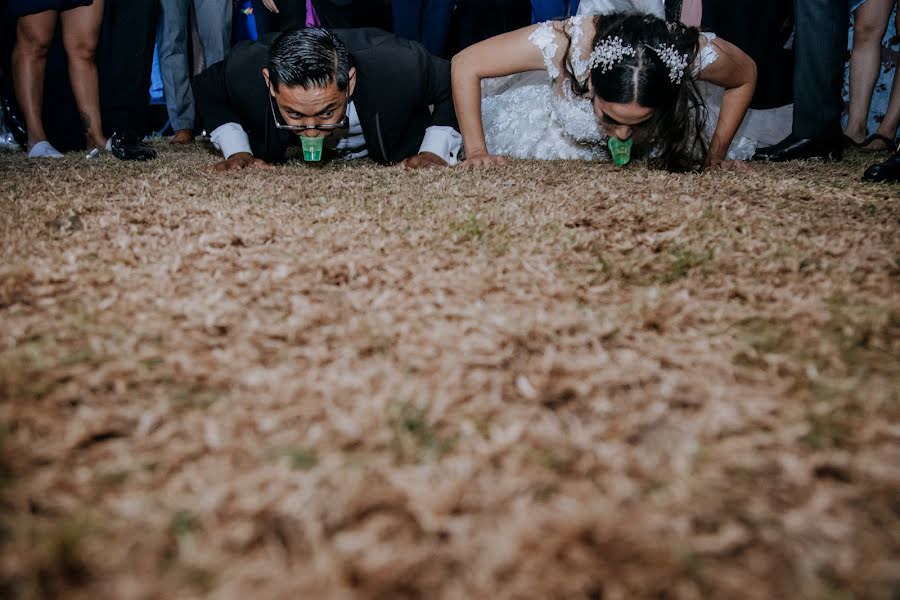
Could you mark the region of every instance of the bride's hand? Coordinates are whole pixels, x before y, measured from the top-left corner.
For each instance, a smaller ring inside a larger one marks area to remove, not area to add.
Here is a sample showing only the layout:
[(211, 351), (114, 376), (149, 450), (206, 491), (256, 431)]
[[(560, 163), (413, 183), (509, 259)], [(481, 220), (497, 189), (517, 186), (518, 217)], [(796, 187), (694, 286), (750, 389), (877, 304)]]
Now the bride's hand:
[(467, 169), (498, 165), (506, 165), (509, 161), (504, 157), (491, 155), (486, 152), (488, 151), (477, 151), (471, 155), (467, 155), (466, 160), (461, 163), (460, 166)]
[(752, 169), (747, 162), (738, 160), (714, 159), (710, 159), (708, 167), (711, 169), (720, 170), (725, 170), (743, 172), (748, 172)]

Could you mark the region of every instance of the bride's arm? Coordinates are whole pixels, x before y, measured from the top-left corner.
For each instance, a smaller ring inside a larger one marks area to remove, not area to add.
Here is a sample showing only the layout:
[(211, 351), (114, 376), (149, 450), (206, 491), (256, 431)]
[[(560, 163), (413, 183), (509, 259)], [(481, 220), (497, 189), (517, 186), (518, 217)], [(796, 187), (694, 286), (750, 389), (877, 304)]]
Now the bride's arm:
[(757, 77), (756, 65), (752, 58), (732, 44), (720, 38), (716, 38), (710, 41), (718, 55), (718, 59), (702, 70), (698, 79), (724, 87), (724, 95), (717, 124), (709, 148), (709, 166), (719, 166), (725, 162), (727, 152), (745, 116), (754, 94)]
[[(475, 166), (486, 164), (502, 164), (506, 159), (489, 156), (486, 146), (481, 113), (481, 80), (485, 78), (498, 77), (528, 71), (546, 69), (542, 52), (528, 38), (540, 25), (535, 25), (493, 37), (469, 47), (454, 56), (452, 60), (452, 91), (455, 108), (466, 152), (464, 165)], [(560, 56), (565, 50), (565, 35), (555, 31)]]

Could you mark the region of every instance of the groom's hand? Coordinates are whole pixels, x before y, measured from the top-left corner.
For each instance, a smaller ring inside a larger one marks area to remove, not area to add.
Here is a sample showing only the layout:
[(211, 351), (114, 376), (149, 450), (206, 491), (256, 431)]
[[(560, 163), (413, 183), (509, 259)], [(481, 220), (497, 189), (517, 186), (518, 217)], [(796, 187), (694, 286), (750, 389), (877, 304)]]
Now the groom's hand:
[(271, 165), (260, 159), (256, 158), (251, 154), (246, 152), (240, 152), (234, 154), (227, 159), (211, 165), (208, 169), (214, 172), (225, 172), (238, 170), (250, 167), (255, 167), (271, 169)]
[(398, 164), (404, 167), (413, 169), (437, 166), (448, 166), (448, 163), (438, 155), (430, 152), (422, 152), (418, 154), (407, 158)]

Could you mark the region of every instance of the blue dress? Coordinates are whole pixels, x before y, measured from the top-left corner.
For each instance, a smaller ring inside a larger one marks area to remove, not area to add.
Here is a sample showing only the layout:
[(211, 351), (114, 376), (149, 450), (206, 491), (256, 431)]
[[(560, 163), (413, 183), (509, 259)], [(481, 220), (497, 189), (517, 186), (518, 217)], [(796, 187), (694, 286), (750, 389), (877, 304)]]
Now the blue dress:
[(60, 12), (79, 7), (91, 5), (94, 0), (9, 0), (7, 9), (10, 15), (17, 17), (25, 16), (51, 10)]

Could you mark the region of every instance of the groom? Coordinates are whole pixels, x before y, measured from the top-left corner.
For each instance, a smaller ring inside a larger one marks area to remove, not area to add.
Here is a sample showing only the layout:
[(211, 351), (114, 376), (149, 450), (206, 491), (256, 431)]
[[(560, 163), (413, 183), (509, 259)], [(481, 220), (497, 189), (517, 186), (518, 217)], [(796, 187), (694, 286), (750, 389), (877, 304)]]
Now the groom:
[(309, 27), (268, 35), (258, 42), (235, 45), (225, 60), (212, 66), (193, 81), (200, 125), (210, 133), (212, 142), (223, 153), (225, 160), (212, 166), (213, 170), (225, 171), (284, 162), (289, 146), (299, 144), (298, 136), (324, 137), (327, 151), (347, 159), (368, 157), (383, 165), (401, 163), (409, 167), (444, 166), (457, 163), (461, 140), (451, 95), (449, 62), (431, 55), (419, 44), (403, 40), (378, 29), (330, 30)]

